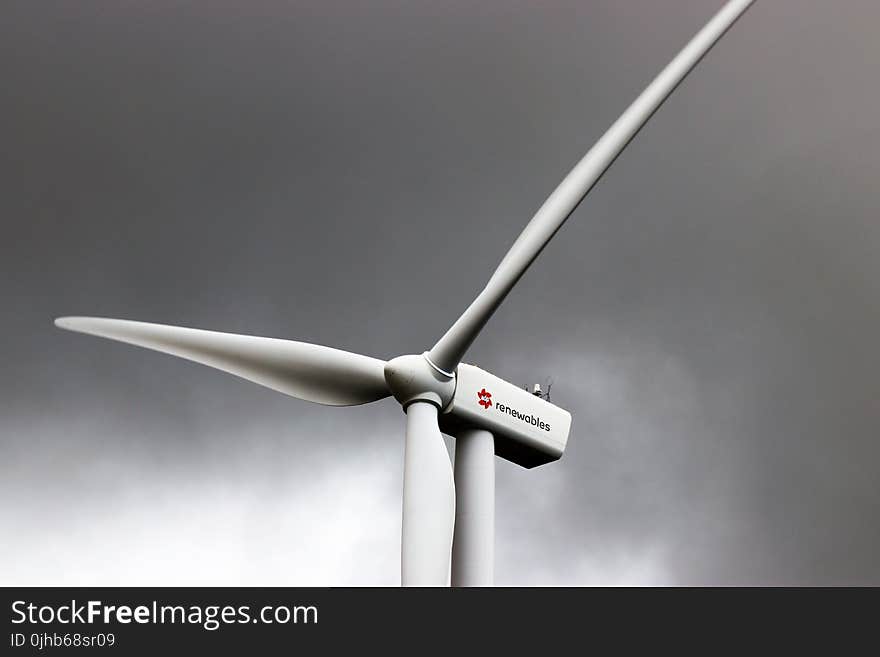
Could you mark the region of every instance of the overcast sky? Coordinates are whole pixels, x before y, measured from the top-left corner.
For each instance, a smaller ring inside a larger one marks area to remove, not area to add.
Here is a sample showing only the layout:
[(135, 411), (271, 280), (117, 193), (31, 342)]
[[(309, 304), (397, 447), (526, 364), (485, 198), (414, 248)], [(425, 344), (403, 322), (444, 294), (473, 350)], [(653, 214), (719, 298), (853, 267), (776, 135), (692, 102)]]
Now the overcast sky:
[[(304, 340), (387, 358), (428, 349), (471, 300), (526, 222), (559, 180), (661, 68), (721, 5), (720, 0), (537, 2), (5, 2), (0, 27), (0, 274), (0, 441), (0, 584), (398, 584), (404, 417), (393, 400), (340, 410), (302, 402), (185, 361), (53, 328), (55, 315), (92, 314)], [(497, 583), (502, 584), (880, 584), (880, 84), (880, 4), (873, 1), (759, 0), (657, 113), (539, 258), (472, 348), (467, 359), (517, 384), (554, 379), (553, 400), (573, 414), (572, 434), (563, 460), (531, 471), (497, 461)]]

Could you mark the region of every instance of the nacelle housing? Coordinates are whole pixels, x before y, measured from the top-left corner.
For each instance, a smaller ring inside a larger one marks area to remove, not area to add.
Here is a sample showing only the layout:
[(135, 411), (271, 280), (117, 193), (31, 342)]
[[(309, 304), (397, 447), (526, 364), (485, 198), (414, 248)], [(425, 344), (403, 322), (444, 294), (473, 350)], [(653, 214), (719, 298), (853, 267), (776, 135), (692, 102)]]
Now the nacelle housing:
[(472, 365), (461, 363), (458, 367), (453, 398), (440, 415), (440, 427), (443, 432), (454, 436), (458, 431), (469, 428), (484, 429), (492, 433), (495, 439), (495, 454), (528, 469), (559, 459), (564, 452), (571, 425), (571, 416), (569, 412), (517, 386)]

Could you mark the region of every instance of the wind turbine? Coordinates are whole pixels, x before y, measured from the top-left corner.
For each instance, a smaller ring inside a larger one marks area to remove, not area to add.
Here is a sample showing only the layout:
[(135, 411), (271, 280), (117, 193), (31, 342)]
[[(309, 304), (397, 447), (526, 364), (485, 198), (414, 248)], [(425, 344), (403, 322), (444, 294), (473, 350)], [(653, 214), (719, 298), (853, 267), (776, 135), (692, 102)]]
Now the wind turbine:
[[(401, 576), (403, 585), (449, 585), (459, 586), (492, 585), (494, 565), (494, 459), (496, 455), (528, 468), (559, 459), (566, 447), (571, 421), (570, 413), (461, 359), (516, 283), (618, 155), (687, 74), (754, 0), (730, 0), (694, 37), (635, 100), (564, 179), (532, 218), (472, 303), (436, 343), (421, 355), (402, 355), (387, 361), (323, 346), (280, 339), (226, 333), (116, 319), (65, 316), (54, 321), (58, 327), (133, 344), (208, 365), (300, 399), (332, 406), (359, 405), (392, 396), (401, 404), (406, 416), (402, 527)], [(454, 473), (440, 430), (456, 438)]]

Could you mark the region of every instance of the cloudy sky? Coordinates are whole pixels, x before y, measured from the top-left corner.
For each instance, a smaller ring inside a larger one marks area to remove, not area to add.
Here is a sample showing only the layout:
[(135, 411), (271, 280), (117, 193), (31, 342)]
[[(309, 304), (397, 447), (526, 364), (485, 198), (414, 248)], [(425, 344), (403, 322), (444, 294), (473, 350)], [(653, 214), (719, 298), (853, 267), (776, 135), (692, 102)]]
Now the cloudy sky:
[[(54, 329), (55, 315), (94, 314), (304, 340), (384, 357), (427, 349), (467, 305), (545, 196), (652, 77), (722, 3), (702, 0), (545, 2), (32, 2), (5, 2), (0, 29), (0, 180), (2, 339), (0, 343), (0, 584), (397, 584), (404, 419), (393, 400), (342, 410), (310, 405), (182, 360)], [(531, 471), (497, 462), (497, 580), (499, 584), (880, 584), (880, 174), (878, 2), (758, 1), (657, 113), (526, 275), (467, 356), (469, 360), (517, 384), (554, 379), (553, 400), (574, 414), (568, 450), (561, 461)]]

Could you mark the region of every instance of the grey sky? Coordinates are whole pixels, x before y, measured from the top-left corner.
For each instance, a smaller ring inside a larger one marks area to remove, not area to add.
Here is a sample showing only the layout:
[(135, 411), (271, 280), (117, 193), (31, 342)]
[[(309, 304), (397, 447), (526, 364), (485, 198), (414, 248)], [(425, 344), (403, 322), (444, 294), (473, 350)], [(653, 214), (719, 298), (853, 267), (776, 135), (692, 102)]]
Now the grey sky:
[[(0, 394), (0, 584), (396, 584), (404, 417), (393, 402), (340, 410), (304, 403), (174, 358), (53, 329), (51, 318), (66, 314), (95, 314), (305, 340), (384, 357), (427, 349), (465, 307), (546, 195), (632, 99), (719, 6), (720, 1), (368, 3), (6, 3), (0, 23), (0, 179), (2, 331)], [(553, 399), (574, 414), (568, 450), (562, 461), (531, 471), (498, 462), (497, 581), (508, 584), (880, 584), (880, 212), (880, 100), (877, 2), (758, 1), (657, 113), (527, 274), (471, 350), (467, 359), (515, 383), (554, 378)]]

